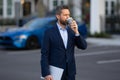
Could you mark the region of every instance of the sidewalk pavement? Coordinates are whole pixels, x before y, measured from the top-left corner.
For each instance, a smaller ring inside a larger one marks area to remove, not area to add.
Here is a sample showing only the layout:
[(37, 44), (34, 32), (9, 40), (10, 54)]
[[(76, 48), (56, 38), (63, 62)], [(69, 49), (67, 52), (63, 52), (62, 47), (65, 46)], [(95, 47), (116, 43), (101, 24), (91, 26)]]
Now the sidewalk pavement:
[(112, 35), (112, 37), (110, 38), (93, 38), (89, 37), (86, 39), (89, 44), (94, 44), (100, 46), (120, 46), (120, 35)]

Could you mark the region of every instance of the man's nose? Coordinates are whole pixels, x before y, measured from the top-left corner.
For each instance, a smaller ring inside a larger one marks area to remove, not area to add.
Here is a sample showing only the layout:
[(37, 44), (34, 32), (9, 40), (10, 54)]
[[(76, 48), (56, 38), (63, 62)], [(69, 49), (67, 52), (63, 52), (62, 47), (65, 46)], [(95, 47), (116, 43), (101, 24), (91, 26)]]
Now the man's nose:
[(70, 17), (66, 17), (66, 21), (68, 18)]
[(70, 16), (65, 17), (68, 19)]

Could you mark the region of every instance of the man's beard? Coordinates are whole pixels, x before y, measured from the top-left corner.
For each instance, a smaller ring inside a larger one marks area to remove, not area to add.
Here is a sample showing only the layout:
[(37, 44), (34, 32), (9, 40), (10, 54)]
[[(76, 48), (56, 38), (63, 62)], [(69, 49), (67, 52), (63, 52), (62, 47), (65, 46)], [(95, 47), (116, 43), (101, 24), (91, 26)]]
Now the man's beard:
[(60, 20), (60, 22), (61, 24), (66, 26), (67, 24), (67, 22), (65, 21)]

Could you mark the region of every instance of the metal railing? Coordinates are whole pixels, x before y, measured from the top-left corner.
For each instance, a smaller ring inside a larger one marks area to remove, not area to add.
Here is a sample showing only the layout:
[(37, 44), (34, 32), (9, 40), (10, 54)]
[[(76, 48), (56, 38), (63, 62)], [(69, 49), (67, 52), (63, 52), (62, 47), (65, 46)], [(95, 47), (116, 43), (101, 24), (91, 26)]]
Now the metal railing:
[(107, 16), (105, 22), (106, 20), (105, 24), (106, 23), (105, 27), (106, 25), (106, 32), (109, 33), (115, 33), (120, 34), (120, 16)]

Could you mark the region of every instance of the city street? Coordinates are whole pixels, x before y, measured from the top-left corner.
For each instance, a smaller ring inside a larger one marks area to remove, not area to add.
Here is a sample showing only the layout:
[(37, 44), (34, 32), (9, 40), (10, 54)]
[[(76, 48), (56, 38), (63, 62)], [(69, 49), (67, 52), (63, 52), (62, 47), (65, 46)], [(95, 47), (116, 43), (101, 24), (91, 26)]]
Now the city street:
[[(76, 48), (75, 51), (75, 55), (77, 67), (77, 71), (76, 80), (120, 80), (120, 46), (116, 46), (98, 45), (89, 44), (87, 49), (83, 51)], [(40, 72), (40, 49), (34, 50), (7, 50), (1, 49), (0, 52), (0, 80), (41, 80), (40, 77), (41, 73)]]
[[(76, 73), (76, 80), (120, 80), (120, 0), (0, 0), (0, 80), (42, 80), (41, 77), (41, 68), (40, 64), (41, 56), (41, 49), (34, 49), (41, 45), (42, 40), (43, 42), (43, 36), (46, 30), (50, 28), (56, 24), (53, 23), (57, 23), (57, 27), (60, 27), (60, 36), (61, 34), (64, 41), (66, 46), (67, 41), (65, 40), (69, 40), (69, 36), (68, 33), (70, 32), (70, 40), (72, 37), (76, 38), (72, 33), (76, 34), (76, 30), (74, 29), (71, 34), (71, 32), (67, 29), (68, 26), (72, 28), (77, 27), (79, 32), (81, 36), (87, 40), (88, 46), (86, 50), (82, 50), (77, 48), (76, 46), (75, 51), (75, 56), (77, 72)], [(55, 43), (54, 41), (59, 42), (59, 40), (57, 41), (58, 36), (56, 36), (56, 33), (51, 33), (57, 30), (53, 29), (54, 30), (48, 34), (48, 36), (50, 40), (50, 44)], [(13, 46), (15, 47), (22, 48), (26, 47), (28, 49), (4, 49), (5, 46), (9, 47)], [(73, 38), (69, 43), (71, 43), (70, 47), (72, 50), (72, 45), (77, 42), (75, 42)], [(66, 29), (62, 31), (62, 32), (66, 32), (65, 33), (61, 33), (61, 27)], [(53, 47), (58, 45), (62, 43), (58, 43), (53, 45)], [(68, 58), (66, 61), (70, 60), (69, 57), (67, 56), (63, 56)], [(27, 50), (29, 49), (33, 48), (32, 49), (34, 50)], [(56, 64), (55, 61), (51, 62)], [(54, 50), (50, 50), (54, 52), (56, 51)], [(53, 57), (57, 56), (53, 54)], [(69, 18), (73, 18), (71, 19), (69, 21)], [(52, 60), (56, 60), (58, 59), (54, 59)], [(71, 51), (66, 51), (69, 52)]]

